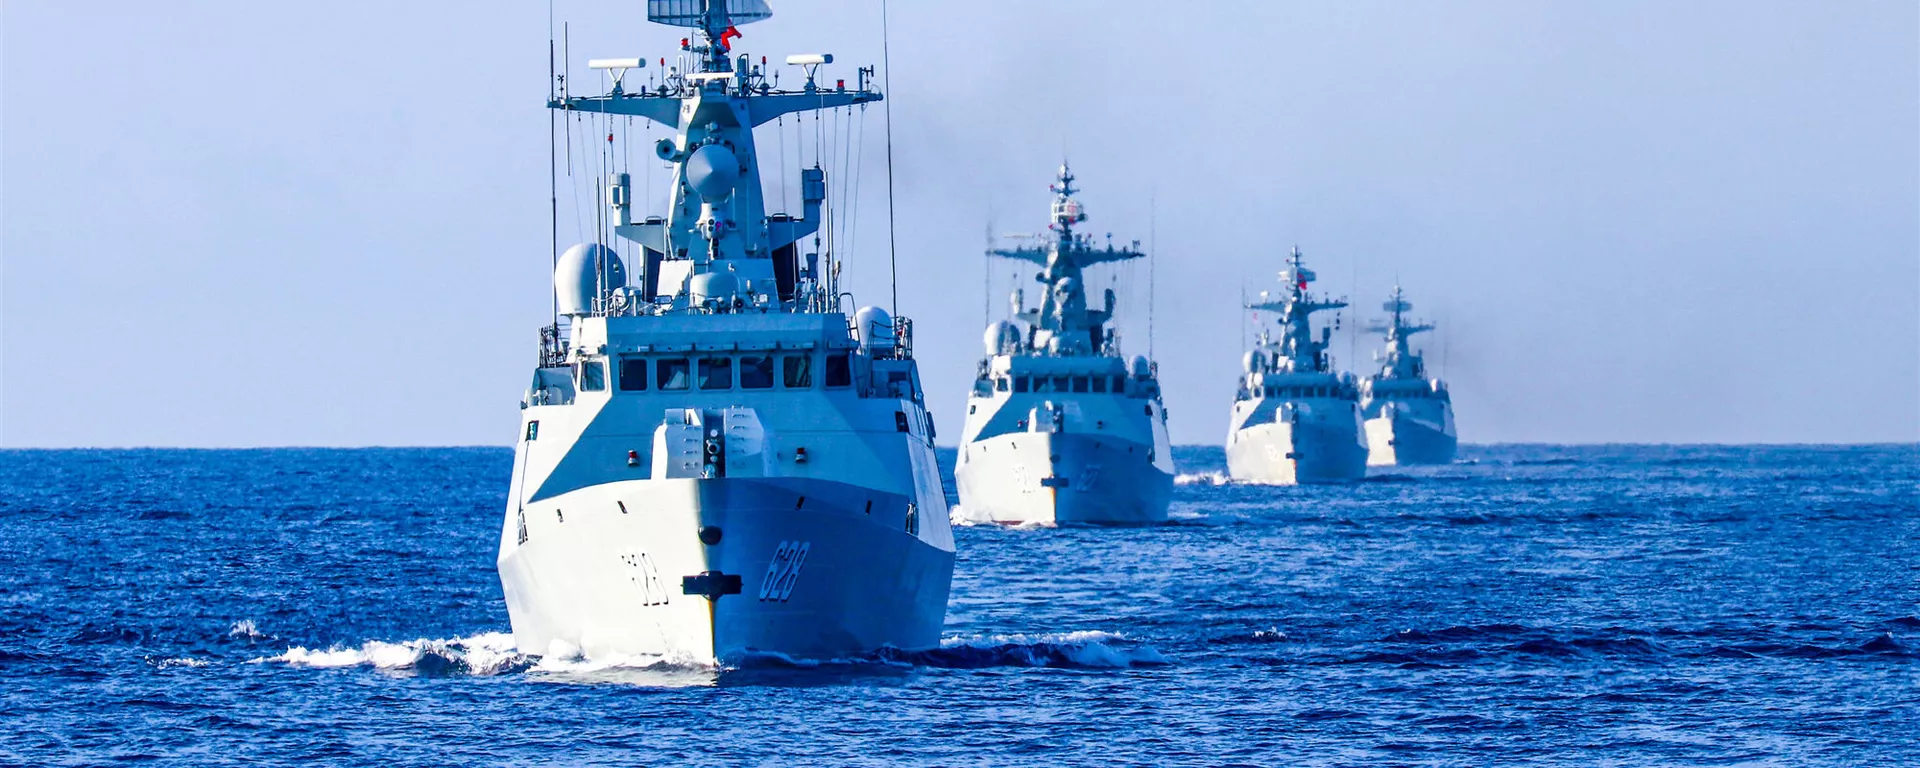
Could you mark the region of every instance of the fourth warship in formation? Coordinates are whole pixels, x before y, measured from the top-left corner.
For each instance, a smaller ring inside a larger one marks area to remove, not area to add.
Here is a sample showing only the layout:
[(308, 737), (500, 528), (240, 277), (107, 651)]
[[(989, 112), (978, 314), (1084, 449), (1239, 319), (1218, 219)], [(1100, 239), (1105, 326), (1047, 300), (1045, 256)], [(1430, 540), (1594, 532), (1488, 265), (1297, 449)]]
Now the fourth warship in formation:
[(1362, 410), (1369, 449), (1368, 465), (1380, 466), (1452, 463), (1457, 452), (1457, 440), (1449, 392), (1442, 380), (1427, 377), (1422, 356), (1410, 348), (1410, 337), (1435, 329), (1433, 325), (1407, 321), (1406, 315), (1412, 308), (1397, 285), (1390, 299), (1381, 306), (1390, 314), (1386, 320), (1368, 327), (1368, 331), (1385, 335), (1386, 349), (1374, 357), (1381, 364), (1379, 372), (1362, 381)]
[(626, 241), (627, 259), (604, 241), (582, 243), (556, 258), (557, 323), (543, 331), (540, 360), (524, 399), (497, 564), (516, 643), (526, 653), (599, 657), (647, 654), (702, 664), (760, 652), (815, 658), (841, 657), (885, 647), (921, 649), (938, 644), (954, 563), (954, 546), (907, 322), (872, 307), (845, 313), (836, 256), (819, 239), (827, 184), (818, 165), (798, 172), (803, 216), (767, 212), (753, 128), (790, 113), (858, 107), (879, 100), (864, 71), (856, 87), (815, 85), (824, 54), (788, 57), (807, 72), (803, 89), (778, 90), (762, 63), (730, 54), (737, 27), (771, 15), (762, 0), (650, 0), (648, 20), (695, 29), (701, 39), (681, 42), (680, 66), (662, 67), (657, 85), (623, 88), (642, 59), (601, 59), (589, 65), (613, 75), (610, 93), (590, 98), (556, 93), (549, 106), (572, 121), (590, 117), (611, 146), (614, 129), (637, 117), (672, 129), (650, 152), (673, 169), (666, 215), (637, 218), (628, 173), (605, 175), (606, 227)]
[(955, 474), (963, 515), (998, 523), (1152, 523), (1166, 521), (1174, 470), (1156, 368), (1145, 356), (1123, 357), (1117, 333), (1107, 326), (1115, 314), (1114, 293), (1106, 290), (1102, 309), (1088, 307), (1084, 271), (1089, 266), (1143, 257), (1139, 248), (1098, 247), (1073, 228), (1088, 219), (1073, 188), (1074, 177), (1064, 163), (1059, 170), (1048, 233), (1040, 244), (990, 251), (993, 256), (1036, 264), (1042, 291), (1039, 307), (1025, 308), (1023, 291), (1013, 292), (1012, 319), (991, 323), (985, 332), (984, 350), (967, 403), (967, 413)]
[(1233, 479), (1285, 484), (1350, 482), (1364, 478), (1368, 451), (1361, 425), (1357, 383), (1352, 374), (1338, 374), (1326, 349), (1332, 329), (1324, 325), (1316, 342), (1310, 320), (1312, 313), (1346, 307), (1346, 302), (1312, 296), (1307, 289), (1316, 276), (1304, 266), (1297, 247), (1289, 256), (1287, 269), (1279, 273), (1287, 289), (1277, 299), (1262, 291), (1262, 301), (1249, 305), (1248, 309), (1278, 314), (1278, 337), (1263, 327), (1253, 348), (1243, 356), (1243, 371), (1232, 410), (1226, 449), (1229, 473)]

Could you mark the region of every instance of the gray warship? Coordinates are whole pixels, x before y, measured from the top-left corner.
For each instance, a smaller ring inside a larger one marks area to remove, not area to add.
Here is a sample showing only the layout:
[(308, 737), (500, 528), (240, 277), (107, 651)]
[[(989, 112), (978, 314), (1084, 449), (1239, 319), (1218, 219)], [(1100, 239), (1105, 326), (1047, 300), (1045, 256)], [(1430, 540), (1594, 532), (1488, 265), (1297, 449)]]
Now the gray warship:
[[(652, 63), (639, 57), (590, 61), (612, 79), (604, 96), (573, 96), (561, 85), (548, 106), (569, 120), (592, 120), (610, 143), (631, 117), (670, 128), (640, 162), (671, 166), (670, 199), (663, 216), (636, 211), (630, 176), (615, 164), (604, 177), (603, 219), (615, 237), (574, 246), (555, 259), (556, 322), (542, 331), (539, 363), (523, 399), (497, 563), (515, 641), (526, 654), (594, 657), (659, 656), (675, 662), (712, 663), (758, 652), (833, 659), (886, 647), (913, 649), (938, 645), (954, 563), (954, 547), (908, 323), (872, 306), (847, 313), (837, 255), (818, 236), (829, 211), (823, 169), (762, 165), (752, 129), (792, 113), (853, 108), (880, 100), (863, 68), (855, 86), (816, 84), (825, 53), (787, 57), (806, 77), (800, 89), (779, 90), (765, 63), (730, 51), (739, 27), (772, 14), (762, 0), (650, 0), (648, 20), (696, 30), (698, 39), (681, 41), (677, 65), (662, 63), (651, 84), (633, 84)], [(762, 171), (798, 174), (801, 213), (767, 211)]]
[(1369, 326), (1369, 332), (1382, 334), (1386, 341), (1385, 351), (1374, 354), (1380, 370), (1362, 381), (1362, 409), (1369, 450), (1368, 465), (1384, 466), (1452, 463), (1457, 453), (1457, 439), (1449, 391), (1442, 380), (1428, 377), (1422, 356), (1410, 348), (1410, 337), (1434, 330), (1433, 324), (1410, 322), (1406, 316), (1413, 306), (1405, 300), (1402, 289), (1396, 285), (1390, 300), (1381, 305), (1389, 314), (1387, 319)]
[(1073, 173), (1063, 163), (1055, 183), (1049, 230), (1040, 244), (990, 250), (992, 256), (1031, 263), (1041, 268), (1034, 278), (1043, 287), (1038, 307), (1026, 307), (1022, 290), (1011, 295), (1011, 319), (991, 323), (984, 334), (984, 351), (967, 404), (967, 416), (955, 473), (963, 516), (987, 522), (1056, 524), (1061, 523), (1140, 524), (1166, 521), (1174, 473), (1156, 366), (1145, 356), (1124, 357), (1117, 332), (1107, 326), (1115, 312), (1115, 295), (1109, 289), (1099, 310), (1088, 307), (1083, 270), (1094, 265), (1142, 258), (1137, 241), (1127, 248), (1099, 247), (1074, 228), (1088, 218), (1075, 193)]
[(1358, 385), (1353, 375), (1337, 373), (1327, 349), (1332, 327), (1323, 326), (1316, 342), (1310, 318), (1313, 313), (1347, 307), (1346, 302), (1314, 296), (1306, 290), (1316, 275), (1304, 267), (1301, 252), (1295, 247), (1280, 275), (1287, 289), (1275, 299), (1263, 291), (1260, 300), (1246, 308), (1278, 315), (1278, 335), (1266, 328), (1260, 329), (1253, 349), (1245, 354), (1226, 443), (1229, 475), (1236, 480), (1283, 484), (1352, 482), (1364, 478), (1368, 453), (1360, 417)]

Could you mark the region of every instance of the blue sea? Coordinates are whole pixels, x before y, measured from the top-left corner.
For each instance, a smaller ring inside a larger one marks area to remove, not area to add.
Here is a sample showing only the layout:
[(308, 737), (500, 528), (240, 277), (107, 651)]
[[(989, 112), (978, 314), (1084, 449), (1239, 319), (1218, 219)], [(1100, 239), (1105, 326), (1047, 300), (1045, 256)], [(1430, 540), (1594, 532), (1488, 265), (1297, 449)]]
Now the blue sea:
[(0, 464), (0, 764), (666, 765), (813, 764), (888, 765), (1920, 765), (1920, 447), (1469, 446), (1454, 466), (1379, 472), (1354, 487), (1286, 488), (1226, 483), (1218, 448), (1181, 449), (1172, 524), (1147, 528), (957, 528), (958, 566), (942, 648), (857, 659), (765, 661), (724, 669), (532, 658), (514, 651), (493, 561), (512, 455), (505, 449), (5, 451)]

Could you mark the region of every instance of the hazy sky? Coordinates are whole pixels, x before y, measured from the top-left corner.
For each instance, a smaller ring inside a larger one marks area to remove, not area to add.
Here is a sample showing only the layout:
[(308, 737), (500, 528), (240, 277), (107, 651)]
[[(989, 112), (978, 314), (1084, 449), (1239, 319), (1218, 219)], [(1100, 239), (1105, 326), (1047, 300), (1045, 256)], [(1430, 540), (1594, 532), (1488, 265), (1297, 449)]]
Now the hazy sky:
[[(1220, 443), (1243, 347), (1239, 291), (1269, 288), (1283, 252), (1298, 243), (1328, 289), (1372, 317), (1397, 275), (1421, 314), (1441, 322), (1428, 359), (1451, 383), (1464, 441), (1912, 441), (1920, 438), (1920, 17), (1913, 0), (1484, 2), (1152, 2), (1096, 0), (903, 2), (890, 7), (900, 310), (916, 320), (916, 350), (943, 435), (957, 435), (987, 306), (999, 314), (1013, 270), (996, 269), (994, 295), (985, 297), (984, 233), (1030, 231), (1044, 225), (1050, 176), (1064, 154), (1079, 172), (1093, 231), (1156, 246), (1156, 343), (1176, 443)], [(547, 195), (546, 3), (179, 3), (12, 0), (4, 4), (0, 446), (508, 444), (550, 301)], [(747, 27), (736, 48), (754, 55), (834, 52), (836, 78), (881, 59), (879, 2), (774, 1), (775, 19)], [(680, 31), (642, 23), (644, 3), (565, 1), (557, 9), (572, 25), (572, 58), (670, 55)], [(884, 117), (869, 110), (850, 281), (864, 303), (886, 303)], [(1127, 346), (1147, 350), (1146, 266), (1131, 266), (1120, 288)], [(1333, 345), (1344, 367), (1356, 362), (1343, 335)], [(581, 238), (566, 203), (562, 241)]]

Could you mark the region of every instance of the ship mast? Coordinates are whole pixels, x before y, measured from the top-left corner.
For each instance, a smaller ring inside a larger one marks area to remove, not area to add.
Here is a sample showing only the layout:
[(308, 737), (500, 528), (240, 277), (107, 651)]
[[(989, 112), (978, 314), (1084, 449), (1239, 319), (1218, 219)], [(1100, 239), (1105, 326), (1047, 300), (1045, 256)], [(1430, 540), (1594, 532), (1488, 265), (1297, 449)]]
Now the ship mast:
[[(1270, 294), (1262, 292), (1263, 301), (1247, 305), (1252, 310), (1272, 312), (1278, 315), (1281, 334), (1274, 363), (1289, 372), (1332, 371), (1332, 361), (1325, 353), (1333, 328), (1324, 326), (1319, 341), (1313, 339), (1310, 317), (1313, 312), (1345, 308), (1348, 302), (1324, 297), (1316, 297), (1308, 291), (1308, 286), (1317, 276), (1303, 265), (1303, 254), (1296, 246), (1287, 257), (1287, 269), (1278, 273), (1288, 288), (1278, 299), (1265, 299)], [(1273, 343), (1263, 339), (1263, 343)]]
[(1135, 259), (1145, 256), (1137, 239), (1126, 247), (1115, 247), (1110, 241), (1102, 248), (1094, 245), (1090, 236), (1075, 232), (1075, 226), (1089, 219), (1083, 205), (1076, 198), (1075, 176), (1064, 162), (1049, 190), (1054, 193), (1048, 227), (1049, 233), (1041, 244), (988, 250), (992, 256), (1031, 262), (1044, 268), (1034, 277), (1043, 287), (1040, 306), (1032, 309), (1020, 308), (1015, 316), (1035, 329), (1034, 351), (1056, 355), (1118, 354), (1115, 337), (1105, 327), (1113, 318), (1116, 300), (1111, 289), (1105, 291), (1103, 309), (1089, 309), (1085, 291), (1084, 270), (1091, 265)]
[(1425, 375), (1422, 357), (1411, 350), (1410, 339), (1413, 335), (1433, 330), (1435, 325), (1408, 321), (1407, 314), (1413, 306), (1404, 299), (1404, 291), (1397, 284), (1390, 298), (1381, 308), (1390, 314), (1386, 322), (1372, 324), (1366, 329), (1370, 332), (1383, 334), (1387, 343), (1385, 354), (1380, 358), (1382, 362), (1381, 376), (1385, 378), (1421, 378)]
[[(618, 172), (608, 182), (604, 201), (613, 233), (640, 246), (639, 287), (607, 286), (596, 299), (594, 313), (660, 314), (673, 312), (824, 311), (833, 303), (832, 267), (821, 270), (817, 253), (803, 253), (806, 237), (820, 230), (827, 186), (824, 171), (818, 165), (800, 170), (801, 214), (767, 212), (761, 189), (761, 169), (753, 129), (790, 113), (837, 109), (880, 101), (883, 95), (869, 87), (872, 68), (862, 68), (852, 88), (844, 79), (822, 86), (818, 69), (834, 60), (830, 54), (788, 55), (786, 64), (803, 68), (806, 83), (798, 90), (778, 90), (763, 56), (757, 62), (733, 50), (740, 26), (771, 17), (765, 0), (648, 0), (649, 21), (693, 29), (698, 40), (680, 39), (686, 72), (660, 58), (593, 59), (588, 66), (610, 75), (610, 89), (602, 96), (555, 95), (548, 104), (554, 110), (640, 117), (676, 131), (653, 146), (654, 155), (674, 167), (666, 215), (646, 216), (634, 211), (630, 177)], [(662, 69), (652, 84), (628, 88), (628, 71), (655, 65)]]

